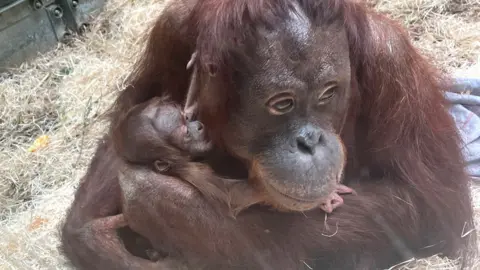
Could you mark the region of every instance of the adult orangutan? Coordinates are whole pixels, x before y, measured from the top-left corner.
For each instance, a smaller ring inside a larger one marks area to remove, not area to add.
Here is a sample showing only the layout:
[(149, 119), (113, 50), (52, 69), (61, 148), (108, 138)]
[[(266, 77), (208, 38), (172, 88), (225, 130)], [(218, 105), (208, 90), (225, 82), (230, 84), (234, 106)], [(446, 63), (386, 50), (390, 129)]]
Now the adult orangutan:
[[(415, 50), (404, 31), (390, 20), (367, 9), (357, 1), (337, 0), (177, 0), (168, 4), (152, 31), (143, 57), (131, 79), (131, 85), (120, 94), (112, 112), (112, 132), (121, 118), (132, 106), (167, 93), (178, 104), (184, 104), (191, 72), (185, 68), (193, 52), (197, 51), (198, 83), (198, 118), (203, 122), (217, 149), (207, 161), (219, 174), (234, 178), (249, 177), (269, 193), (270, 199), (293, 212), (286, 213), (259, 206), (246, 209), (235, 219), (229, 218), (226, 209), (208, 201), (194, 188), (181, 180), (167, 176), (154, 183), (131, 182), (123, 201), (117, 177), (120, 160), (108, 133), (102, 141), (76, 195), (62, 232), (63, 251), (73, 264), (82, 269), (176, 269), (180, 266), (190, 269), (374, 269), (387, 267), (411, 258), (438, 254), (454, 257), (462, 255), (465, 263), (477, 252), (470, 247), (475, 246), (469, 185), (459, 145), (459, 138), (442, 94), (450, 83)], [(357, 192), (357, 196), (346, 196), (344, 205), (329, 215), (315, 208), (318, 197), (330, 191), (340, 176)], [(146, 241), (137, 242), (133, 231), (145, 237), (165, 258), (153, 263), (145, 258)], [(111, 223), (123, 213), (129, 226), (118, 237)]]

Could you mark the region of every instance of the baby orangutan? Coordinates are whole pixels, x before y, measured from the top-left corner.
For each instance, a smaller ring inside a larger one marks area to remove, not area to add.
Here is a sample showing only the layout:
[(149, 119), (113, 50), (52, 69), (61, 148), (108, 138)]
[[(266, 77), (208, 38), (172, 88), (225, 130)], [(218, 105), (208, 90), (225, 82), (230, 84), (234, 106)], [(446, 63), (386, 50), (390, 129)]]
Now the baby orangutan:
[[(133, 108), (127, 114), (118, 127), (118, 133), (121, 137), (115, 138), (118, 152), (126, 161), (125, 170), (119, 174), (120, 181), (146, 181), (137, 177), (135, 165), (147, 166), (157, 173), (169, 175), (180, 178), (196, 187), (207, 199), (219, 200), (228, 204), (232, 216), (236, 216), (240, 211), (258, 203), (264, 203), (268, 204), (268, 200), (261, 191), (255, 190), (246, 179), (237, 180), (221, 178), (215, 174), (207, 164), (192, 161), (196, 158), (205, 156), (212, 147), (212, 143), (206, 137), (202, 122), (190, 120), (181, 108), (163, 98), (154, 98)], [(339, 194), (355, 192), (350, 188), (339, 184), (336, 190), (324, 198), (319, 207), (329, 214), (336, 208), (343, 204), (343, 200)]]
[(227, 203), (233, 216), (249, 206), (263, 201), (261, 193), (255, 191), (245, 179), (238, 180), (222, 178), (216, 175), (207, 164), (192, 161), (196, 158), (204, 157), (212, 147), (212, 143), (207, 138), (201, 122), (189, 120), (187, 116), (180, 107), (164, 98), (156, 97), (131, 109), (117, 127), (119, 136), (115, 138), (118, 153), (126, 162), (123, 170), (119, 175), (119, 181), (143, 181), (136, 172), (138, 166), (149, 167), (155, 172), (180, 178), (196, 187), (201, 193), (209, 199)]

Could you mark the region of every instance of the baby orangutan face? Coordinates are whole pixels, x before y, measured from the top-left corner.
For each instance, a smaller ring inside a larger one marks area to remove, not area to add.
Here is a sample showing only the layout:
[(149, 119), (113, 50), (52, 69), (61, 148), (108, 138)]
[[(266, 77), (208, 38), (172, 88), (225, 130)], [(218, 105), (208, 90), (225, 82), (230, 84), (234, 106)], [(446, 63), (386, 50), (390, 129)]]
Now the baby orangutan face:
[(202, 123), (198, 121), (190, 121), (183, 111), (177, 106), (173, 104), (159, 104), (160, 101), (149, 105), (145, 110), (145, 113), (149, 118), (154, 129), (158, 133), (156, 136), (163, 138), (169, 143), (194, 156), (202, 155), (212, 149), (212, 142), (206, 137), (205, 130)]
[(156, 169), (162, 172), (174, 165), (182, 167), (184, 163), (189, 161), (193, 158), (204, 157), (212, 148), (213, 144), (207, 137), (202, 122), (189, 120), (181, 108), (177, 105), (170, 102), (165, 98), (157, 97), (138, 105), (131, 109), (117, 127), (115, 140), (118, 153), (127, 161), (137, 164), (150, 164), (155, 163), (155, 167), (160, 164), (164, 164)]

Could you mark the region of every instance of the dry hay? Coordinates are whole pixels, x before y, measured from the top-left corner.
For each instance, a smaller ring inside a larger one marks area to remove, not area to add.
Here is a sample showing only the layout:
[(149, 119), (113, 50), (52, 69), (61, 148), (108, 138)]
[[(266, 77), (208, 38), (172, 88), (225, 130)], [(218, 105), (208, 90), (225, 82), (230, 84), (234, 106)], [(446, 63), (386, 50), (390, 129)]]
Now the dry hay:
[[(91, 32), (69, 45), (61, 45), (55, 50), (0, 77), (0, 231), (2, 236), (0, 240), (0, 269), (68, 269), (58, 251), (58, 225), (71, 201), (78, 182), (85, 171), (97, 141), (106, 126), (101, 115), (122, 88), (123, 82), (143, 43), (142, 34), (161, 11), (163, 1), (143, 0), (110, 0), (102, 14), (92, 26)], [(470, 66), (480, 59), (480, 0), (375, 0), (378, 9), (403, 22), (410, 31), (416, 45), (435, 60), (447, 72)], [(455, 262), (434, 257), (409, 264), (402, 269), (456, 269)], [(49, 138), (47, 146), (34, 152), (28, 151), (34, 140), (43, 134)], [(477, 216), (480, 212), (480, 187), (473, 189)]]
[(431, 57), (446, 71), (454, 71), (458, 69), (464, 69), (468, 67), (479, 60), (480, 50), (480, 0), (370, 0), (370, 2), (377, 2), (377, 10), (401, 22), (408, 30), (416, 46), (421, 49), (424, 54)]
[[(122, 84), (136, 58), (135, 54), (142, 43), (141, 34), (159, 14), (163, 5), (157, 1), (110, 0), (107, 5), (105, 11), (92, 27), (92, 31), (69, 46), (63, 45), (33, 62), (4, 75), (0, 84), (0, 228), (1, 235), (0, 246), (0, 269), (69, 269), (63, 264), (64, 260), (58, 253), (58, 225), (73, 197), (73, 193), (80, 178), (84, 174), (98, 139), (107, 125), (102, 118), (102, 114), (112, 101), (118, 90), (123, 89)], [(50, 143), (44, 148), (32, 153), (27, 151), (35, 139), (41, 135), (47, 135)]]

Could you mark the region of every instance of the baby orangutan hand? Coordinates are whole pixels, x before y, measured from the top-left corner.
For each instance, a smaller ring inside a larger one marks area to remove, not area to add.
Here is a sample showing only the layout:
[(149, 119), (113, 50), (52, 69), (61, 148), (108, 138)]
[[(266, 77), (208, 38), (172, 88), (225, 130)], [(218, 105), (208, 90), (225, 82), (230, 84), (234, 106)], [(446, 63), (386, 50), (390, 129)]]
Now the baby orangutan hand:
[(324, 211), (329, 214), (333, 212), (333, 210), (334, 210), (342, 205), (343, 205), (343, 198), (339, 195), (342, 194), (356, 194), (355, 190), (351, 188), (341, 184), (338, 184), (335, 190), (324, 198), (319, 207)]

